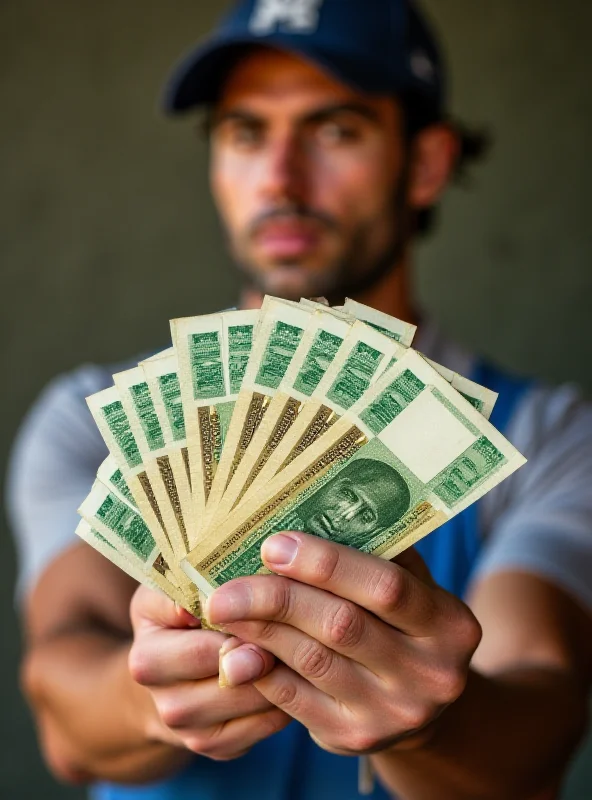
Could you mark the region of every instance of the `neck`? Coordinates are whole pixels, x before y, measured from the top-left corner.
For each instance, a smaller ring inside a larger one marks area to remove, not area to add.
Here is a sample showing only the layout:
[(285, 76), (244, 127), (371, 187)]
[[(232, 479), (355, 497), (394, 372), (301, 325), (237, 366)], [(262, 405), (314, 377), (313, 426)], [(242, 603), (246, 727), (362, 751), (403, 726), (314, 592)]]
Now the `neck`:
[[(374, 285), (352, 298), (385, 313), (411, 323), (417, 323), (417, 314), (412, 299), (409, 258), (406, 256), (401, 262)], [(263, 299), (263, 293), (251, 286), (245, 286), (241, 292), (240, 303), (241, 308), (249, 309), (260, 307)], [(343, 303), (343, 297), (332, 298), (335, 304)]]

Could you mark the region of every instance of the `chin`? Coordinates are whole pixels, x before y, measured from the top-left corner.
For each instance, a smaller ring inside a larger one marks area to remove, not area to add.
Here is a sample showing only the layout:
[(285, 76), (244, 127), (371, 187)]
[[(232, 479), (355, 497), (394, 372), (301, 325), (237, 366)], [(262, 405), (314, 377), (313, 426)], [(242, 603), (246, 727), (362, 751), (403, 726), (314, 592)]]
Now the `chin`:
[(319, 272), (315, 273), (301, 266), (275, 266), (270, 270), (258, 276), (261, 288), (267, 293), (292, 299), (298, 299), (303, 297), (321, 296), (331, 292), (334, 287), (333, 276)]

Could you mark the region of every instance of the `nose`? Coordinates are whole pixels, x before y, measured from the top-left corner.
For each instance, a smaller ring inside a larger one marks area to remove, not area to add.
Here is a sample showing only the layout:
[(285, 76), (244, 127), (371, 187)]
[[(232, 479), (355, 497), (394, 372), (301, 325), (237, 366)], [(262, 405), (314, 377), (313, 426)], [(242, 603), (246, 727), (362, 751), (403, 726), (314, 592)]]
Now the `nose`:
[(304, 155), (295, 135), (287, 133), (269, 143), (269, 147), (262, 166), (261, 185), (261, 192), (265, 201), (274, 203), (283, 202), (301, 202), (304, 198), (306, 182), (306, 168)]

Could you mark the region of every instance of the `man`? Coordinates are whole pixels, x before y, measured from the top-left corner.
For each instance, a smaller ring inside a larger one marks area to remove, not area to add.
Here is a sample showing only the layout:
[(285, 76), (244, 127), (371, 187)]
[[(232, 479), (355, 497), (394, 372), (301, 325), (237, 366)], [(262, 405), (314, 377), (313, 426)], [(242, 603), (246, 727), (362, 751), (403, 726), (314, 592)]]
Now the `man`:
[(376, 535), (397, 522), (409, 508), (410, 492), (406, 482), (396, 470), (387, 464), (370, 459), (360, 458), (349, 463), (328, 481), (300, 506), (298, 518), (295, 514), (289, 521), (289, 528), (306, 532), (346, 545), (361, 549)]
[[(355, 755), (367, 753), (380, 780), (374, 797), (544, 800), (557, 796), (564, 769), (584, 730), (586, 699), (592, 671), (592, 492), (592, 412), (571, 388), (549, 389), (521, 382), (483, 364), (448, 341), (426, 320), (417, 346), (427, 355), (500, 391), (494, 421), (529, 458), (529, 464), (483, 500), (419, 543), (425, 563), (413, 548), (392, 564), (321, 538), (290, 530), (267, 539), (260, 555), (272, 574), (226, 583), (209, 600), (208, 619), (235, 637), (207, 629), (159, 595), (140, 587), (72, 536), (78, 506), (105, 451), (82, 399), (110, 382), (111, 369), (86, 368), (54, 382), (34, 408), (17, 443), (10, 485), (12, 516), (22, 559), (21, 587), (28, 642), (22, 680), (37, 718), (42, 748), (51, 767), (61, 779), (93, 782), (97, 798), (261, 798), (351, 798), (357, 795)], [(335, 300), (347, 294), (408, 321), (417, 317), (409, 287), (412, 246), (460, 162), (463, 139), (446, 117), (443, 68), (435, 41), (415, 6), (405, 0), (243, 0), (205, 47), (191, 54), (171, 81), (166, 103), (173, 112), (208, 105), (212, 145), (211, 184), (233, 254), (245, 278), (242, 305), (257, 306), (264, 291), (290, 297), (324, 294)], [(217, 684), (220, 662), (231, 689)]]

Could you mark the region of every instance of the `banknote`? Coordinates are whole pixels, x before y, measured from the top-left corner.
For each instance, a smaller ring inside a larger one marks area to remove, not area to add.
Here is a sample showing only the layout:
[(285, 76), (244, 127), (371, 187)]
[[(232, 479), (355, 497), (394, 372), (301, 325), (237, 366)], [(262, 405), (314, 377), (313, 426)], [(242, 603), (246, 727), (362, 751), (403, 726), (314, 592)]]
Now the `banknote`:
[(208, 527), (212, 527), (230, 511), (250, 487), (288, 431), (298, 418), (304, 403), (316, 388), (332, 362), (355, 320), (309, 300), (308, 305), (314, 310), (309, 322), (275, 394), (270, 400), (269, 405), (240, 462), (219, 501)]
[[(123, 559), (149, 578), (155, 584), (177, 602), (183, 600), (184, 606), (195, 609), (198, 596), (194, 586), (185, 580), (180, 586), (174, 573), (162, 555), (151, 532), (140, 514), (127, 502), (120, 498), (101, 482), (95, 481), (89, 494), (82, 503), (77, 512)], [(115, 564), (116, 558), (110, 558)]]
[(305, 360), (298, 371), (290, 374), (291, 386), (286, 386), (277, 401), (288, 406), (291, 401), (301, 403), (297, 418), (286, 433), (267, 456), (263, 465), (256, 464), (256, 474), (245, 476), (245, 489), (239, 496), (239, 502), (244, 502), (252, 497), (280, 471), (321, 437), (340, 417), (347, 409), (351, 408), (390, 365), (407, 351), (406, 347), (362, 322), (357, 321), (348, 326), (348, 331), (330, 363), (317, 382), (317, 372), (309, 361)]
[(417, 328), (414, 324), (409, 323), (387, 314), (376, 310), (371, 307), (348, 298), (346, 298), (344, 305), (338, 308), (353, 316), (357, 319), (364, 322), (390, 338), (394, 338), (398, 342), (406, 347), (410, 347), (413, 341)]
[(121, 500), (128, 503), (137, 510), (137, 506), (130, 490), (117, 463), (112, 455), (108, 455), (101, 464), (97, 471), (97, 479), (106, 486)]
[(416, 352), (408, 349), (331, 428), (280, 472), (256, 495), (239, 505), (224, 522), (193, 550), (181, 565), (205, 594), (232, 578), (261, 571), (260, 546), (266, 537), (279, 530), (301, 530), (390, 559), (458, 513), (522, 465), (526, 461), (496, 429)]
[(208, 529), (211, 520), (228, 484), (236, 471), (271, 402), (292, 359), (312, 315), (312, 310), (293, 302), (265, 296), (260, 315), (260, 321), (232, 416), (231, 425), (225, 440), (224, 447), (212, 485), (204, 522), (204, 531)]
[(250, 310), (171, 320), (171, 330), (178, 361), (178, 375), (184, 419), (192, 497), (191, 518), (185, 522), (197, 538), (203, 526), (205, 511), (226, 439), (230, 421), (252, 348), (254, 329), (260, 312)]
[(181, 586), (190, 590), (190, 585), (178, 564), (179, 562), (157, 499), (154, 487), (158, 479), (152, 466), (146, 466), (124, 407), (120, 391), (115, 385), (86, 398), (91, 413), (115, 462), (121, 471), (123, 479), (133, 498), (134, 503), (149, 529), (165, 561)]

